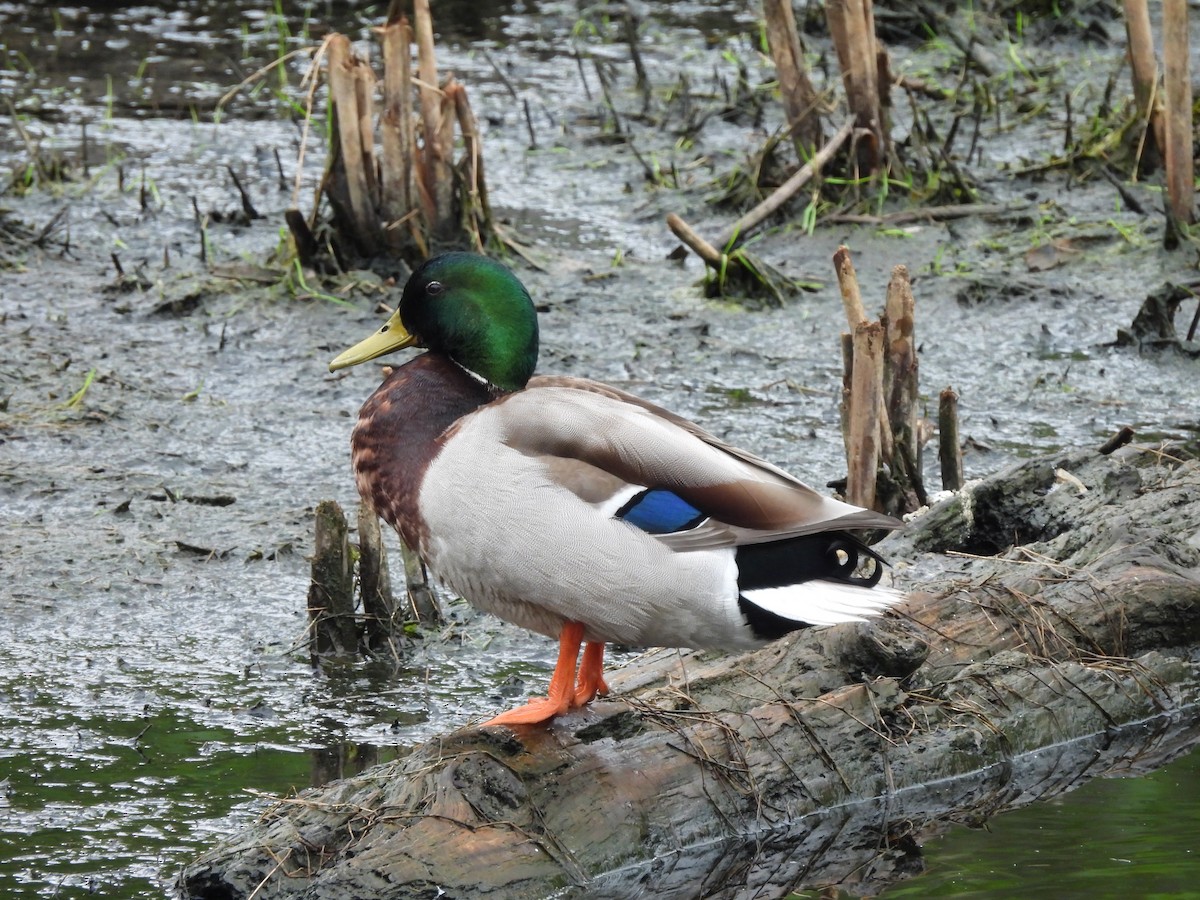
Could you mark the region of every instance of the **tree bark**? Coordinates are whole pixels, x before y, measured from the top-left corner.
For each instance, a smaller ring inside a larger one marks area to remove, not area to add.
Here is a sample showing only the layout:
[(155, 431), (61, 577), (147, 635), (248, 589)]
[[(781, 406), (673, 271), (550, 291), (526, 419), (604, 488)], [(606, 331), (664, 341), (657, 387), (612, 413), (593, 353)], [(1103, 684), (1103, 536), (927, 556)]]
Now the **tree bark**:
[(1129, 445), (1107, 456), (1091, 450), (1035, 459), (976, 483), (880, 546), (905, 582), (921, 585), (895, 613), (870, 623), (801, 632), (744, 656), (656, 650), (611, 676), (612, 696), (545, 728), (464, 728), (418, 748), (406, 758), (276, 803), (255, 824), (227, 838), (184, 870), (178, 883), (185, 898), (255, 898), (576, 897), (785, 897), (790, 890), (832, 884), (871, 894), (920, 867), (919, 840), (955, 821), (974, 820), (1071, 789), (1089, 778), (1149, 758), (1161, 763), (1194, 742), (1200, 714), (1200, 616), (1200, 465), (1166, 451)]

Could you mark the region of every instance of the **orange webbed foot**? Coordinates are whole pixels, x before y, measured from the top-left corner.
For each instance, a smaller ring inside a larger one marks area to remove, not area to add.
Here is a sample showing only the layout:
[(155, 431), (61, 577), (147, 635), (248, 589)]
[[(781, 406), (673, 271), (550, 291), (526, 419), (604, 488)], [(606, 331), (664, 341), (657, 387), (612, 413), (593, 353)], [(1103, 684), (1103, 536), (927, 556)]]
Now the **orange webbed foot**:
[(548, 697), (532, 700), (521, 706), (507, 711), (483, 723), (481, 727), (486, 727), (502, 725), (510, 726), (515, 725), (537, 725), (547, 723), (552, 719), (569, 711), (570, 707), (570, 697), (565, 698), (565, 702), (559, 702), (552, 698)]
[(609, 689), (603, 677), (603, 657), (605, 646), (604, 642), (587, 642), (579, 669), (578, 678), (572, 701), (572, 708), (580, 707), (590, 702), (598, 695), (608, 695)]
[[(559, 656), (550, 682), (548, 698), (533, 700), (526, 704), (501, 714), (484, 723), (482, 727), (501, 725), (543, 724), (569, 711), (575, 703), (576, 693), (574, 689), (575, 673), (580, 647), (583, 642), (584, 627), (581, 623), (567, 622), (560, 634)], [(593, 645), (589, 642), (585, 657), (585, 663)]]

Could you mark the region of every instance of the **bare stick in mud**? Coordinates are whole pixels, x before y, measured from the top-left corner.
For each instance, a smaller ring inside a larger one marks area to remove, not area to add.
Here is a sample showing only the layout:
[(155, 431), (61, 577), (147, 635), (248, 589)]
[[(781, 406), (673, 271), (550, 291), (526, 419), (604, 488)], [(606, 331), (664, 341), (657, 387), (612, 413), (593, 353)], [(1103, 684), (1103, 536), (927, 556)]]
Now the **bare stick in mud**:
[(706, 262), (710, 267), (719, 268), (722, 264), (722, 252), (709, 243), (678, 215), (674, 213), (669, 213), (666, 218), (667, 225), (676, 236)]
[(1127, 425), (1122, 427), (1107, 440), (1098, 448), (1099, 454), (1108, 455), (1130, 443), (1135, 435), (1135, 430), (1130, 426)]
[(783, 299), (780, 285), (787, 285), (788, 279), (761, 260), (736, 245), (781, 207), (824, 166), (853, 131), (853, 120), (848, 120), (813, 159), (795, 173), (766, 199), (739, 219), (721, 236), (718, 247), (711, 244), (674, 212), (667, 216), (667, 225), (678, 238), (704, 260), (708, 267), (716, 272), (718, 284), (730, 274), (741, 274), (743, 281), (750, 284), (759, 284), (774, 294), (777, 300)]
[(927, 221), (943, 221), (974, 216), (1000, 215), (1014, 213), (1026, 208), (1031, 205), (1025, 201), (1011, 204), (989, 204), (981, 203), (951, 204), (898, 211), (881, 215), (838, 213), (823, 217), (819, 220), (824, 223), (840, 223), (874, 225), (897, 225), (910, 222)]
[(742, 241), (764, 221), (786, 203), (823, 168), (853, 132), (854, 124), (852, 119), (848, 119), (810, 161), (799, 169), (760, 203), (740, 218), (724, 232), (718, 242), (720, 246), (727, 246), (735, 241)]

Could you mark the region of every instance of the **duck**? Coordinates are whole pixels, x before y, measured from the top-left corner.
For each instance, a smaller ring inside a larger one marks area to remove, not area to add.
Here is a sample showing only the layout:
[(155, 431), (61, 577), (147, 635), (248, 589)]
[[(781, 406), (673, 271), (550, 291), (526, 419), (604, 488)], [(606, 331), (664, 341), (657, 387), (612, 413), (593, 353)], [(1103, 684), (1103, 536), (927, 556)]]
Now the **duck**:
[(802, 629), (860, 621), (882, 613), (902, 598), (898, 591), (879, 585), (884, 561), (851, 532), (899, 527), (897, 519), (823, 495), (774, 464), (717, 438), (689, 420), (616, 387), (579, 377), (535, 374), (539, 351), (538, 313), (525, 286), (506, 265), (467, 251), (429, 257), (410, 274), (395, 310), (380, 329), (331, 360), (331, 373), (413, 346), (425, 351), (392, 368), (363, 405), (350, 438), (353, 478), (364, 503), (398, 532), (440, 582), (481, 610), (559, 642), (548, 693), (490, 719), (484, 726), (544, 725), (608, 693), (602, 666), (606, 644), (749, 651)]

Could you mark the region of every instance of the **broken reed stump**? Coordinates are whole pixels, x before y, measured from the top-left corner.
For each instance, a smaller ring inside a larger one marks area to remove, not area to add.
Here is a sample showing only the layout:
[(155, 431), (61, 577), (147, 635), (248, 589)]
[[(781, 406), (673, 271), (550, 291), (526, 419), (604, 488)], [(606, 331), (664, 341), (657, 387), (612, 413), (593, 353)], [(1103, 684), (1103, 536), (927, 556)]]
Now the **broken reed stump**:
[(790, 0), (763, 0), (763, 10), (768, 44), (776, 67), (781, 96), (790, 133), (800, 160), (808, 158), (823, 142), (820, 120), (820, 98), (809, 77)]
[(950, 386), (940, 392), (938, 410), (939, 452), (942, 486), (944, 490), (957, 491), (961, 489), (964, 483), (962, 456), (957, 407), (959, 396)]
[[(1139, 132), (1138, 164), (1148, 159), (1153, 161), (1149, 168), (1155, 168), (1166, 157), (1166, 126), (1163, 108), (1162, 93), (1159, 86), (1159, 72), (1147, 0), (1123, 0), (1131, 77), (1138, 120), (1143, 125)], [(1145, 151), (1148, 147), (1151, 151), (1148, 157)]]
[(307, 606), (310, 623), (310, 650), (314, 667), (324, 660), (354, 657), (358, 651), (358, 634), (354, 604), (354, 572), (350, 549), (346, 520), (341, 508), (336, 502), (326, 500), (318, 504), (315, 515), (315, 544)]
[(443, 621), (441, 609), (424, 565), (417, 553), (409, 548), (401, 541), (400, 545), (405, 571), (408, 607), (406, 611), (406, 621), (414, 622), (424, 627), (434, 627)]
[(847, 452), (848, 471), (846, 499), (849, 503), (866, 508), (876, 508), (876, 487), (882, 453), (880, 445), (881, 428), (886, 428), (886, 423), (881, 422), (883, 363), (883, 329), (880, 322), (861, 321), (857, 324), (853, 334), (850, 400), (848, 417)]
[(890, 78), (887, 54), (876, 39), (872, 0), (827, 0), (825, 7), (827, 24), (836, 50), (849, 109), (855, 118), (856, 133), (853, 150), (858, 176), (873, 175), (892, 161), (887, 138), (889, 124), (886, 109), (890, 103)]
[(882, 399), (889, 416), (892, 443), (889, 455), (891, 471), (890, 487), (900, 492), (902, 497), (884, 502), (887, 507), (908, 510), (918, 509), (928, 503), (924, 485), (919, 407), (919, 367), (914, 330), (915, 322), (915, 301), (907, 268), (901, 264), (893, 267), (887, 290), (883, 317), (885, 348), (883, 386), (885, 395)]
[(360, 504), (357, 517), (358, 543), (358, 581), (364, 624), (364, 641), (370, 652), (379, 653), (387, 649), (399, 657), (394, 642), (395, 633), (403, 630), (403, 609), (398, 610), (392, 589), (389, 569), (378, 516), (364, 504)]
[[(414, 264), (442, 248), (467, 246), (481, 253), (496, 240), (496, 232), (484, 179), (480, 136), (465, 88), (450, 75), (439, 84), (429, 0), (414, 0), (415, 30), (404, 15), (394, 15), (377, 33), (383, 50), (382, 107), (377, 118), (375, 107), (376, 74), (369, 63), (357, 55), (347, 36), (332, 33), (323, 44), (334, 136), (321, 191), (331, 210), (332, 233), (328, 241), (317, 241), (319, 204), (307, 218), (294, 208), (285, 215), (301, 264), (322, 271), (343, 270), (383, 256), (398, 257)], [(412, 44), (417, 46), (417, 78), (412, 74)], [(462, 139), (463, 155), (455, 162), (456, 134)]]
[(1105, 455), (1110, 454), (1130, 443), (1135, 435), (1135, 430), (1130, 426), (1127, 425), (1122, 427), (1116, 432), (1098, 448), (1098, 452)]
[[(1195, 745), (1200, 715), (1200, 619), (1194, 612), (1200, 589), (1200, 463), (1165, 447), (1125, 447), (1106, 457), (1093, 450), (1059, 453), (1019, 463), (968, 488), (877, 546), (917, 591), (884, 619), (793, 634), (751, 654), (655, 650), (609, 675), (612, 695), (543, 728), (463, 728), (416, 747), (411, 754), (345, 780), (281, 798), (238, 833), (227, 836), (181, 871), (177, 887), (187, 900), (392, 900), (443, 893), (450, 897), (771, 897), (835, 887), (870, 896), (924, 868), (920, 844), (960, 821), (982, 823), (1000, 811), (1055, 796), (1099, 775), (1131, 772), (1148, 760), (1160, 765)], [(1084, 494), (1062, 480), (1062, 472), (1087, 488)]]
[(850, 254), (844, 245), (832, 257), (850, 331), (843, 335), (843, 392), (841, 417), (847, 460), (846, 498), (849, 502), (899, 517), (922, 507), (927, 500), (922, 471), (922, 442), (919, 414), (918, 365), (914, 332), (915, 304), (906, 267), (894, 266), (887, 290), (884, 314), (879, 321), (869, 322)]
[(319, 502), (315, 516), (315, 537), (308, 602), (310, 625), (310, 653), (314, 667), (356, 660), (362, 652), (399, 660), (399, 642), (409, 622), (431, 627), (441, 621), (440, 609), (420, 561), (403, 546), (408, 597), (407, 604), (398, 604), (392, 589), (386, 551), (377, 513), (360, 503), (357, 518), (358, 540), (356, 566), (349, 539), (349, 531), (344, 513), (336, 502), (328, 500)]
[[(1131, 346), (1143, 351), (1173, 349), (1191, 356), (1200, 355), (1200, 348), (1193, 344), (1200, 317), (1200, 282), (1191, 281), (1183, 284), (1166, 283), (1146, 296), (1128, 328), (1118, 328), (1114, 346)], [(1182, 305), (1191, 302), (1198, 302), (1185, 337), (1181, 338), (1175, 326), (1175, 319)]]
[(1166, 109), (1166, 148), (1165, 157), (1168, 221), (1167, 246), (1178, 246), (1180, 232), (1195, 221), (1195, 168), (1193, 150), (1193, 96), (1190, 78), (1187, 0), (1163, 0), (1163, 15), (1164, 92)]

